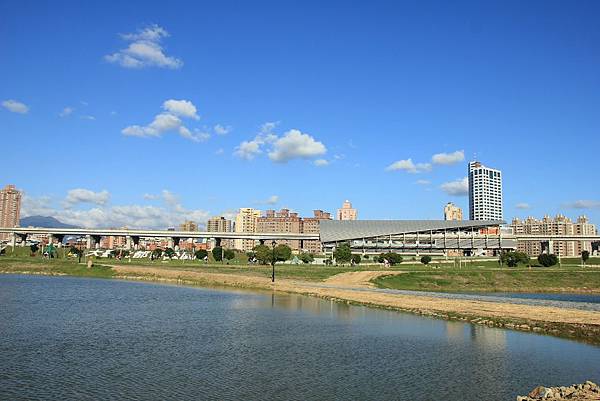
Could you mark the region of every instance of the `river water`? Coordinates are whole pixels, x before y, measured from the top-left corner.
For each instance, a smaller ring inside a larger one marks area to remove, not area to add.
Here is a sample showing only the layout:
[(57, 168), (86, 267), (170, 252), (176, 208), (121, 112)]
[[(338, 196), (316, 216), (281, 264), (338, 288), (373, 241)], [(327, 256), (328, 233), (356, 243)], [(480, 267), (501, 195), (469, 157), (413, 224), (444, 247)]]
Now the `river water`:
[(110, 280), (59, 277), (0, 275), (0, 400), (34, 399), (62, 400), (113, 399), (316, 400), (514, 400), (517, 394), (524, 394), (539, 384), (565, 385), (590, 379), (600, 382), (600, 347), (546, 336), (445, 321), (399, 313), (345, 305), (303, 296), (228, 291)]

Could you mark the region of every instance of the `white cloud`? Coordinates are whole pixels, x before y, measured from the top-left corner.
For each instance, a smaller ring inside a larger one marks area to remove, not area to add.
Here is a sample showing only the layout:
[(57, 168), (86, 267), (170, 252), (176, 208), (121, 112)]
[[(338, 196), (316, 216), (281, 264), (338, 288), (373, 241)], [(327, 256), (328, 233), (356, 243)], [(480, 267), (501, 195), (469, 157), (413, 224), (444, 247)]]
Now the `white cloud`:
[(386, 168), (386, 171), (405, 171), (413, 174), (418, 173), (429, 171), (431, 170), (431, 164), (427, 163), (420, 163), (414, 164), (411, 158), (408, 159), (400, 160), (393, 163)]
[(254, 159), (254, 157), (262, 152), (260, 148), (261, 143), (255, 139), (251, 141), (243, 141), (235, 150), (234, 155), (246, 160), (250, 160)]
[(531, 208), (531, 206), (527, 203), (521, 202), (523, 203), (518, 203), (514, 206), (518, 209), (526, 210)]
[(182, 117), (190, 118), (198, 120), (197, 110), (195, 106), (191, 101), (185, 100), (179, 100), (169, 99), (163, 103), (163, 109), (172, 114), (177, 116)]
[(421, 185), (428, 185), (432, 183), (428, 180), (420, 179), (416, 181), (416, 184)]
[(67, 195), (63, 202), (64, 208), (70, 208), (78, 204), (86, 203), (89, 204), (103, 205), (107, 204), (110, 198), (109, 192), (105, 190), (100, 192), (96, 192), (86, 189), (77, 188), (79, 189), (73, 189), (68, 191)]
[(203, 224), (210, 215), (207, 211), (200, 209), (188, 209), (183, 207), (175, 194), (165, 190), (159, 195), (146, 194), (144, 198), (161, 198), (165, 206), (139, 205), (135, 204), (111, 206), (107, 204), (95, 204), (90, 209), (68, 208), (62, 209), (54, 207), (51, 198), (44, 196), (36, 198), (30, 197), (24, 194), (23, 198), (22, 213), (24, 217), (33, 215), (52, 216), (65, 223), (83, 227), (119, 227), (126, 226), (132, 228), (152, 228), (163, 229), (167, 227), (176, 226), (187, 220), (192, 220)]
[(218, 124), (213, 127), (214, 132), (218, 135), (225, 135), (231, 132), (231, 126), (224, 126), (220, 124)]
[(28, 113), (29, 109), (29, 107), (23, 103), (12, 99), (9, 99), (2, 102), (2, 106), (8, 110), (15, 113), (24, 114)]
[(135, 33), (125, 34), (120, 36), (126, 41), (131, 42), (128, 47), (111, 54), (104, 56), (105, 60), (112, 63), (115, 63), (127, 68), (135, 68), (154, 67), (176, 69), (181, 68), (183, 64), (182, 60), (166, 55), (161, 44), (162, 39), (170, 36), (168, 32), (163, 28), (157, 25), (151, 25)]
[(87, 120), (94, 121), (97, 119), (94, 116), (90, 115), (85, 115), (81, 116), (81, 118)]
[(314, 161), (314, 165), (318, 167), (322, 167), (327, 166), (329, 165), (329, 161), (325, 159), (318, 159)]
[(155, 116), (152, 122), (145, 126), (135, 125), (128, 126), (121, 131), (123, 135), (141, 137), (159, 137), (168, 132), (176, 132), (182, 137), (195, 142), (204, 142), (210, 138), (210, 133), (196, 129), (192, 131), (183, 124), (182, 118), (199, 119), (195, 105), (191, 101), (185, 100), (175, 100), (171, 99), (164, 102), (162, 107), (165, 111), (160, 113)]
[(270, 205), (274, 205), (278, 203), (279, 201), (279, 196), (277, 195), (272, 195), (267, 199), (258, 203)]
[(576, 209), (600, 209), (600, 201), (594, 200), (575, 200), (577, 201), (566, 203), (565, 205), (566, 207)]
[(446, 194), (454, 196), (467, 196), (469, 188), (468, 187), (468, 178), (464, 176), (464, 178), (449, 182), (443, 183), (440, 187)]
[(306, 159), (315, 157), (326, 153), (326, 148), (324, 144), (315, 140), (312, 136), (305, 134), (298, 130), (292, 129), (279, 138), (274, 142), (272, 151), (268, 155), (271, 160), (281, 163), (285, 163), (293, 159)]
[(155, 194), (150, 194), (146, 193), (143, 195), (143, 199), (148, 200), (155, 200), (160, 198), (160, 196)]
[[(259, 133), (251, 140), (247, 140), (242, 142), (235, 148), (234, 155), (243, 159), (252, 160), (258, 155), (266, 152), (271, 160), (280, 163), (284, 163), (293, 159), (306, 159), (313, 158), (326, 153), (326, 148), (324, 144), (316, 140), (311, 136), (296, 129), (290, 130), (280, 137), (273, 131), (280, 122), (268, 122), (261, 125)], [(324, 165), (322, 161), (316, 164)]]
[(464, 150), (460, 150), (452, 153), (440, 153), (432, 155), (432, 160), (433, 164), (444, 165), (452, 165), (464, 161), (465, 157), (464, 156)]
[(215, 153), (216, 155), (220, 155), (224, 154), (224, 149), (222, 148), (220, 148), (216, 150)]
[(74, 108), (70, 107), (66, 107), (59, 113), (59, 117), (67, 117), (71, 115), (74, 111)]

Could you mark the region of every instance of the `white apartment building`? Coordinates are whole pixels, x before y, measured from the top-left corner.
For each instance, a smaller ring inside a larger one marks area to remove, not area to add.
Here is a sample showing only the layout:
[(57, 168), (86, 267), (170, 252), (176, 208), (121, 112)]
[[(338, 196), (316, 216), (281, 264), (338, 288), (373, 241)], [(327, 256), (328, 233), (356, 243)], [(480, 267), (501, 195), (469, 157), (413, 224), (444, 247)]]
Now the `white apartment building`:
[(469, 214), (470, 220), (503, 220), (503, 215), (502, 176), (501, 171), (487, 167), (477, 161), (469, 162), (468, 169), (469, 199)]

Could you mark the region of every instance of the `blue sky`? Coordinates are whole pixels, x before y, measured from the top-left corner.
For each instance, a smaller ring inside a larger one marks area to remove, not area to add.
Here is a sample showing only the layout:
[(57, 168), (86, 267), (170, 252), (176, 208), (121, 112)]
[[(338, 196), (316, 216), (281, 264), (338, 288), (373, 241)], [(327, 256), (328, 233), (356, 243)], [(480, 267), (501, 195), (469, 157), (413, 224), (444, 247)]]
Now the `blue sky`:
[(600, 3), (592, 1), (412, 2), (210, 2), (108, 2), (0, 2), (0, 132), (4, 149), (0, 184), (13, 183), (26, 192), (24, 214), (51, 214), (65, 221), (93, 225), (165, 226), (189, 216), (198, 221), (242, 207), (272, 208), (289, 207), (305, 215), (318, 208), (334, 212), (346, 198), (351, 200), (363, 219), (441, 218), (443, 205), (450, 200), (467, 209), (462, 180), (466, 175), (466, 162), (475, 156), (485, 164), (504, 171), (504, 217), (565, 213), (572, 218), (584, 213), (600, 224), (600, 191), (596, 153), (600, 146)]

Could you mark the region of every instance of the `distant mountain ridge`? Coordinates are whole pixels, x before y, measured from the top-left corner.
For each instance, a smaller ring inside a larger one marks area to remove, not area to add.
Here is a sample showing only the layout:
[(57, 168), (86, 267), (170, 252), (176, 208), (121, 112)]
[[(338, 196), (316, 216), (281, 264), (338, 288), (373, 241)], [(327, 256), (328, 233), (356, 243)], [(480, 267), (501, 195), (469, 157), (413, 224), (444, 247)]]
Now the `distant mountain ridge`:
[(20, 227), (27, 227), (31, 226), (35, 227), (52, 228), (77, 228), (76, 226), (67, 224), (61, 222), (57, 219), (53, 217), (49, 216), (29, 216), (20, 219)]

